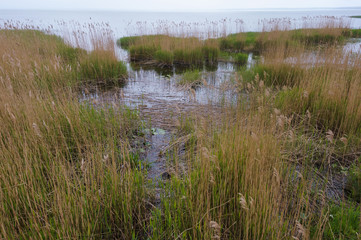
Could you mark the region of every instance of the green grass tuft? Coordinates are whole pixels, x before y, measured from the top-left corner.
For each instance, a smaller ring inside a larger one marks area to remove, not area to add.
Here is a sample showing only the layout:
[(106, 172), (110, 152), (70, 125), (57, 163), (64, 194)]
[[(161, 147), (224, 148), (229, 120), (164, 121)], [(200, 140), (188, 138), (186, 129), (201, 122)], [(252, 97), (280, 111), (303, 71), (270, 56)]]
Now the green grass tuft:
[(235, 61), (237, 64), (244, 65), (247, 63), (248, 59), (248, 54), (242, 53), (238, 53), (235, 57)]
[(324, 239), (359, 239), (359, 235), (361, 230), (360, 225), (360, 207), (348, 206), (343, 203), (340, 205), (332, 205), (330, 209), (329, 216), (329, 224), (325, 228), (323, 236)]
[(183, 75), (181, 79), (178, 83), (180, 85), (185, 85), (193, 87), (193, 88), (201, 84), (201, 80), (202, 74), (199, 70), (194, 70), (192, 71), (186, 71)]
[(157, 50), (154, 55), (155, 60), (156, 60), (160, 63), (164, 65), (167, 65), (172, 66), (174, 61), (174, 54), (172, 52), (163, 50)]
[(132, 36), (128, 37), (123, 37), (117, 40), (117, 45), (122, 48), (128, 50), (131, 45), (133, 45), (138, 38), (137, 36)]
[(105, 51), (94, 51), (86, 57), (81, 60), (80, 63), (79, 77), (82, 81), (99, 84), (99, 85), (110, 86), (118, 85), (123, 84), (127, 75), (127, 70), (125, 64), (122, 62), (117, 60), (115, 56), (112, 55)]

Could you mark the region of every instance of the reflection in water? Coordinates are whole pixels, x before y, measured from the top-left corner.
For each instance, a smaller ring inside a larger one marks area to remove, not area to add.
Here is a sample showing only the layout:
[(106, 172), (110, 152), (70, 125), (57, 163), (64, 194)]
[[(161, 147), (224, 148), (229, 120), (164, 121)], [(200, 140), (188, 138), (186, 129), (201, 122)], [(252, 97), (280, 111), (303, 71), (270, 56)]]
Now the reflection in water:
[(346, 53), (350, 53), (349, 52), (353, 53), (357, 53), (361, 54), (361, 39), (359, 38), (353, 38), (355, 39), (350, 39), (350, 40), (348, 43), (347, 42), (343, 48)]
[(183, 73), (186, 69), (174, 68), (161, 68), (155, 69), (150, 67), (131, 64), (130, 76), (127, 84), (122, 88), (106, 90), (102, 89), (96, 89), (83, 91), (81, 99), (86, 100), (95, 99), (102, 102), (110, 102), (119, 101), (132, 107), (142, 106), (146, 105), (148, 108), (158, 104), (189, 104), (212, 105), (218, 105), (226, 103), (231, 103), (237, 101), (237, 94), (235, 89), (232, 85), (234, 82), (234, 74), (235, 68), (232, 63), (219, 62), (215, 71), (207, 71), (208, 68), (204, 67), (202, 70), (202, 86), (195, 89), (184, 87), (180, 87), (177, 83), (183, 76), (178, 73)]

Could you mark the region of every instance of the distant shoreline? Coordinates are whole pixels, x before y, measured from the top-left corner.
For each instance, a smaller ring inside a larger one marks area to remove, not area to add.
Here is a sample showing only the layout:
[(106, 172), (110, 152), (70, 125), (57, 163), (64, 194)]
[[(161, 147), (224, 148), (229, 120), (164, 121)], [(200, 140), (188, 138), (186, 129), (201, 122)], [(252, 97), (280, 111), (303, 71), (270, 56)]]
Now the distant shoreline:
[[(191, 10), (182, 9), (176, 10), (177, 9), (161, 10), (148, 10), (126, 9), (65, 9), (67, 8), (61, 9), (40, 9), (36, 8), (26, 9), (22, 8), (14, 9), (11, 8), (7, 9), (0, 9), (0, 11), (46, 11), (63, 12), (61, 11), (68, 12), (123, 12), (136, 13), (140, 12), (153, 13), (195, 13), (199, 13), (230, 12), (279, 12), (288, 11), (293, 12), (310, 11), (331, 10), (335, 11), (340, 10), (340, 11), (345, 10), (361, 10), (361, 6), (356, 6), (354, 7), (338, 7), (334, 8), (330, 7), (326, 8), (259, 8), (237, 9), (215, 9), (203, 10), (199, 9)], [(355, 16), (357, 18), (361, 16)]]

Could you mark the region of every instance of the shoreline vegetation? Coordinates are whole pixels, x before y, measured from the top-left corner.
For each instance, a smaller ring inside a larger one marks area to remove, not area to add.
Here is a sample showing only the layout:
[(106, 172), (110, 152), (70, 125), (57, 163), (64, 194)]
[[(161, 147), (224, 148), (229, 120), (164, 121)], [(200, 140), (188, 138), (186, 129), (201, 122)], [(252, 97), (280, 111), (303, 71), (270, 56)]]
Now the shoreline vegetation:
[(0, 238), (5, 239), (360, 239), (361, 233), (361, 58), (360, 53), (346, 52), (340, 47), (348, 38), (361, 38), (361, 29), (350, 29), (345, 26), (334, 27), (334, 22), (329, 19), (319, 29), (279, 30), (242, 33), (204, 40), (194, 37), (183, 38), (165, 35), (146, 35), (120, 38), (116, 43), (129, 52), (131, 62), (153, 61), (160, 66), (186, 65), (191, 67), (176, 84), (190, 86), (193, 94), (203, 86), (202, 73), (195, 67), (204, 64), (215, 64), (221, 59), (229, 56), (240, 65), (244, 65), (249, 53), (258, 53), (262, 59), (249, 69), (237, 68), (229, 84), (239, 91), (239, 98), (235, 105), (223, 106), (219, 116), (207, 117), (184, 113), (173, 127), (173, 141), (161, 154), (167, 158), (166, 164), (172, 171), (167, 180), (153, 181), (147, 177), (149, 167), (141, 155), (146, 142), (146, 132), (153, 129), (140, 113), (140, 109), (131, 109), (114, 99), (109, 103), (98, 104), (79, 100), (78, 95), (83, 86), (120, 87), (128, 80), (127, 64), (116, 59), (114, 41), (109, 31), (98, 26), (90, 26), (92, 51), (68, 45), (62, 38), (35, 30), (0, 29), (0, 123)]
[(193, 65), (214, 64), (226, 56), (225, 60), (229, 61), (234, 57), (236, 62), (243, 66), (246, 62), (241, 54), (246, 54), (251, 53), (258, 54), (262, 54), (269, 49), (279, 46), (286, 46), (291, 49), (301, 46), (314, 47), (324, 46), (324, 47), (342, 44), (348, 39), (361, 37), (361, 29), (333, 28), (326, 28), (324, 29), (303, 29), (283, 31), (261, 32), (249, 32), (233, 34), (221, 38), (201, 40), (195, 37), (190, 37), (184, 38), (165, 35), (147, 35), (124, 37), (117, 40), (117, 45), (122, 48), (129, 51), (130, 60), (137, 62), (146, 62), (163, 67), (177, 65), (185, 65), (189, 66)]

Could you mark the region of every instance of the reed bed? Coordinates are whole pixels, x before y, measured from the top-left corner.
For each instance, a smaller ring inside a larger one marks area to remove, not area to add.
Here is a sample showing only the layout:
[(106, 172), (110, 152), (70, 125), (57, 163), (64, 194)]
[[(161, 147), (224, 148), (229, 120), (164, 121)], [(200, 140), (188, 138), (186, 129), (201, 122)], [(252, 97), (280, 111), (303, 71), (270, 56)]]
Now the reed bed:
[(184, 65), (201, 65), (205, 62), (209, 64), (213, 64), (217, 62), (219, 51), (216, 41), (210, 40), (202, 41), (195, 37), (185, 38), (173, 37), (165, 35), (146, 35), (148, 36), (126, 37), (119, 39), (117, 43), (122, 47), (129, 50), (131, 60), (136, 61), (150, 61), (154, 60), (158, 65), (172, 66), (173, 64)]
[[(142, 126), (137, 112), (121, 107), (107, 107), (100, 109), (90, 104), (80, 103), (77, 98), (78, 70), (73, 67), (89, 57), (86, 51), (68, 46), (59, 37), (32, 30), (0, 30), (0, 38), (2, 43), (0, 65), (0, 122), (0, 186), (0, 239), (58, 239), (121, 238), (125, 239), (146, 234), (143, 230), (143, 220), (146, 214), (146, 205), (144, 201), (146, 194), (144, 175), (138, 170), (139, 166), (130, 151), (129, 138), (141, 130)], [(102, 55), (102, 61), (115, 61), (110, 55)]]
[[(359, 129), (360, 119), (356, 118), (360, 104), (360, 98), (354, 95), (360, 92), (359, 56), (346, 56), (337, 49), (330, 49), (316, 57), (315, 63), (307, 65), (300, 65), (302, 54), (293, 66), (288, 61), (288, 56), (284, 54), (266, 56), (265, 62), (258, 69), (262, 74), (255, 74), (246, 82), (241, 72), (238, 77), (243, 90), (248, 92), (247, 98), (242, 98), (236, 108), (223, 112), (223, 122), (216, 127), (211, 119), (194, 116), (179, 128), (189, 136), (185, 146), (187, 152), (185, 160), (172, 155), (171, 160), (176, 167), (174, 177), (164, 185), (164, 192), (161, 209), (154, 211), (150, 226), (154, 239), (280, 239), (284, 238), (303, 239), (358, 239), (361, 224), (359, 203), (360, 183), (360, 134)], [(186, 174), (177, 168), (184, 160), (188, 170)], [(349, 179), (344, 186), (339, 179), (345, 176)], [(311, 89), (318, 92), (312, 96)]]
[[(0, 30), (0, 40), (4, 47), (0, 49), (0, 160), (0, 237), (6, 239), (276, 239), (360, 239), (360, 187), (361, 87), (360, 54), (344, 53), (338, 44), (355, 33), (344, 22), (333, 19), (319, 22), (321, 29), (311, 29), (319, 19), (304, 20), (303, 29), (289, 30), (292, 23), (287, 20), (263, 23), (264, 31), (259, 33), (243, 33), (206, 40), (192, 36), (171, 36), (167, 34), (129, 37), (119, 40), (120, 45), (129, 50), (132, 57), (165, 65), (182, 64), (194, 65), (217, 62), (221, 50), (238, 53), (240, 61), (244, 61), (247, 51), (258, 49), (263, 57), (253, 69), (237, 71), (230, 84), (240, 91), (238, 104), (225, 108), (214, 118), (195, 115), (180, 118), (178, 122), (178, 138), (163, 152), (172, 171), (169, 180), (159, 182), (160, 204), (151, 203), (156, 190), (147, 179), (146, 167), (132, 147), (134, 135), (143, 135), (144, 125), (137, 111), (111, 104), (101, 106), (77, 101), (78, 84), (90, 83), (112, 85), (120, 79), (124, 79), (126, 69), (116, 59), (110, 31), (105, 40), (91, 25), (91, 39), (80, 36), (77, 43), (91, 43), (92, 49), (83, 50), (80, 45), (71, 46), (58, 37), (33, 30)], [(187, 71), (183, 78), (184, 84), (200, 84), (201, 71)]]
[[(170, 66), (182, 64), (191, 65), (213, 64), (221, 59), (229, 53), (250, 53), (263, 54), (269, 49), (284, 46), (290, 49), (297, 48), (305, 46), (311, 48), (323, 46), (324, 47), (343, 44), (346, 39), (359, 36), (360, 29), (349, 29), (349, 23), (343, 19), (331, 18), (317, 18), (315, 19), (304, 19), (300, 24), (304, 27), (295, 30), (291, 30), (291, 21), (287, 19), (281, 19), (269, 22), (265, 21), (263, 23), (262, 32), (242, 32), (229, 34), (219, 35), (215, 37), (202, 38), (202, 32), (195, 32), (191, 35), (178, 33), (183, 31), (176, 26), (172, 26), (174, 31), (168, 31), (164, 34), (132, 36), (120, 38), (117, 42), (118, 46), (129, 51), (131, 61), (152, 62), (156, 65), (165, 66)], [(245, 64), (244, 60), (238, 61), (240, 55), (236, 57), (236, 63)]]
[[(211, 119), (195, 116), (181, 125), (181, 131), (186, 131), (189, 140), (184, 144), (187, 152), (185, 160), (173, 155), (170, 160), (175, 166), (174, 178), (164, 184), (164, 194), (162, 198), (162, 208), (154, 211), (150, 226), (154, 239), (281, 239), (285, 238), (300, 239), (359, 239), (361, 224), (359, 203), (360, 199), (360, 113), (360, 53), (346, 53), (335, 44), (334, 38), (319, 40), (315, 32), (324, 32), (320, 35), (344, 36), (345, 28), (317, 30), (276, 31), (259, 34), (272, 37), (278, 43), (264, 45), (262, 60), (255, 68), (238, 73), (238, 87), (247, 94), (234, 109), (224, 112), (222, 118), (224, 122), (216, 127)], [(293, 44), (282, 40), (285, 34), (299, 43)], [(188, 170), (185, 174), (177, 167), (184, 161)], [(310, 37), (307, 41), (296, 38), (295, 33)], [(309, 46), (319, 46), (318, 50)], [(322, 47), (326, 42), (328, 47)]]

